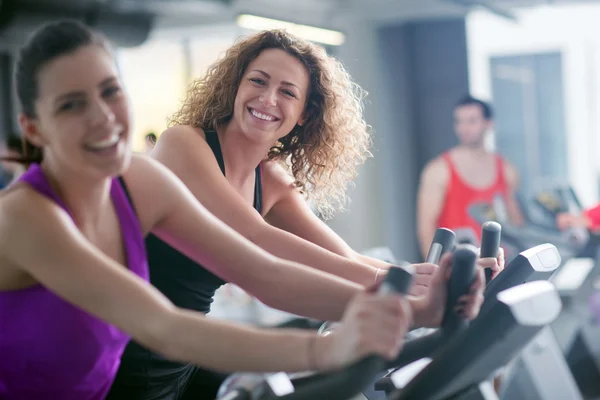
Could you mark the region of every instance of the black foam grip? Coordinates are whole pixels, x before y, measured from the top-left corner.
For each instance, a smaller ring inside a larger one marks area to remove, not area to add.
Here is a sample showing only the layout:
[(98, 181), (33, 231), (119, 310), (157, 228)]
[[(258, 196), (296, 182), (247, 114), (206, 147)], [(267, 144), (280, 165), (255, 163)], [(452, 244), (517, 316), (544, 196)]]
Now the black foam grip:
[(466, 323), (465, 319), (457, 314), (454, 310), (460, 297), (469, 293), (470, 287), (475, 278), (477, 254), (473, 246), (467, 245), (461, 245), (454, 253), (454, 257), (451, 275), (448, 284), (448, 291), (445, 311), (442, 323), (442, 329), (447, 333), (456, 329), (460, 326)]
[(405, 295), (409, 290), (412, 283), (413, 277), (411, 273), (407, 269), (399, 267), (391, 267), (388, 272), (383, 284), (389, 284), (393, 288), (394, 292)]
[[(501, 238), (501, 225), (493, 221), (488, 221), (482, 225), (482, 236), (480, 252), (480, 258), (496, 258), (498, 255)], [(490, 283), (492, 276), (492, 271), (489, 269), (485, 269), (486, 283)]]
[[(388, 368), (394, 368), (399, 369), (413, 362), (425, 357), (429, 357), (451, 337), (467, 327), (467, 323), (466, 319), (453, 312), (458, 299), (469, 292), (470, 287), (474, 280), (476, 271), (475, 265), (477, 257), (476, 249), (470, 245), (459, 245), (455, 251), (451, 275), (447, 285), (448, 291), (447, 295), (446, 308), (441, 328), (431, 334), (408, 341), (397, 358), (388, 364)], [(380, 388), (385, 387), (390, 384), (384, 379), (378, 384)]]
[(446, 228), (438, 228), (435, 233), (434, 237), (427, 256), (425, 262), (430, 263), (438, 264), (441, 257), (445, 253), (453, 250), (454, 246), (455, 238), (455, 234), (453, 231)]

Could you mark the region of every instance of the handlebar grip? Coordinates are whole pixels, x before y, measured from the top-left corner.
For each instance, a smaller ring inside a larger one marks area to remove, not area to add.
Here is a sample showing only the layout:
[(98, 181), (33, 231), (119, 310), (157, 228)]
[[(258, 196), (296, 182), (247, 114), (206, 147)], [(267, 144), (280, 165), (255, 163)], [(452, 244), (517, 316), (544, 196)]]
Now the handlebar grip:
[(477, 257), (476, 251), (469, 245), (463, 245), (454, 252), (454, 257), (452, 270), (448, 285), (448, 289), (446, 307), (442, 323), (442, 329), (446, 335), (463, 325), (467, 323), (463, 318), (456, 314), (454, 310), (458, 300), (462, 296), (468, 294), (471, 285), (475, 278), (476, 269), (475, 265)]
[(438, 228), (436, 231), (428, 253), (425, 262), (428, 263), (438, 264), (441, 257), (447, 252), (452, 250), (454, 246), (455, 238), (455, 234), (453, 231), (446, 228)]
[[(345, 400), (354, 396), (372, 382), (377, 373), (381, 371), (385, 368), (386, 362), (382, 357), (376, 356), (367, 356), (353, 365), (343, 370), (326, 375), (321, 379), (311, 382), (295, 392), (283, 396), (277, 397), (277, 399), (294, 400), (302, 400), (320, 398), (325, 398), (333, 400)], [(407, 294), (412, 283), (413, 277), (409, 267), (404, 268), (394, 267), (389, 270), (387, 275), (380, 287), (378, 293), (385, 294), (392, 293)]]
[[(482, 236), (480, 252), (480, 258), (497, 258), (499, 250), (501, 238), (501, 225), (493, 221), (488, 221), (482, 225)], [(486, 268), (485, 272), (486, 280), (486, 284), (490, 282), (492, 278), (492, 271)]]
[[(465, 319), (454, 312), (454, 308), (459, 298), (468, 293), (475, 276), (476, 269), (475, 264), (477, 257), (476, 249), (469, 245), (460, 245), (455, 251), (451, 276), (447, 284), (448, 291), (446, 303), (446, 309), (440, 329), (428, 335), (406, 342), (403, 349), (396, 359), (388, 364), (388, 368), (394, 368), (399, 369), (413, 362), (425, 357), (429, 357), (438, 350), (445, 341), (465, 327), (467, 323)], [(389, 382), (386, 377), (376, 383), (376, 390), (383, 390)]]
[(406, 295), (408, 292), (412, 283), (413, 276), (410, 270), (410, 266), (405, 267), (393, 267), (389, 269), (387, 275), (385, 279), (381, 284), (379, 288), (378, 293), (385, 294), (392, 293), (396, 293)]

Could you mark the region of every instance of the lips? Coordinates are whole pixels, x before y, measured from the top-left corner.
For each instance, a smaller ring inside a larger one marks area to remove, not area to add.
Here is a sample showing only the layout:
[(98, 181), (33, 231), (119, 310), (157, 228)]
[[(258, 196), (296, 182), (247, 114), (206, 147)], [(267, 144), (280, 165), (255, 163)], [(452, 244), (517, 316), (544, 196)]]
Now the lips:
[(111, 147), (115, 145), (119, 142), (120, 138), (120, 134), (115, 133), (110, 136), (104, 139), (96, 141), (88, 144), (85, 146), (93, 150), (102, 150)]
[(260, 120), (267, 122), (273, 122), (281, 120), (277, 117), (271, 114), (265, 112), (261, 110), (253, 109), (255, 108), (248, 107), (248, 110), (252, 116)]
[(117, 148), (122, 141), (125, 134), (124, 128), (119, 126), (114, 129), (110, 135), (106, 136), (106, 134), (99, 138), (92, 140), (88, 139), (84, 145), (84, 149), (91, 152), (98, 153), (102, 153), (109, 152)]

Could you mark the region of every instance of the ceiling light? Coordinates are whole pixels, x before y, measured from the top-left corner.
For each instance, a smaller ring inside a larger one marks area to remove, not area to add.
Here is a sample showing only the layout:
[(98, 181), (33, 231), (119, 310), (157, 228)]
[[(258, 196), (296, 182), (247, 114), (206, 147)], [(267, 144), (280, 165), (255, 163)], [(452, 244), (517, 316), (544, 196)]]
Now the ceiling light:
[(242, 14), (237, 17), (237, 24), (245, 29), (258, 30), (283, 29), (292, 34), (307, 40), (333, 46), (338, 46), (344, 43), (344, 34), (338, 31), (320, 28), (304, 25), (268, 18), (247, 14)]

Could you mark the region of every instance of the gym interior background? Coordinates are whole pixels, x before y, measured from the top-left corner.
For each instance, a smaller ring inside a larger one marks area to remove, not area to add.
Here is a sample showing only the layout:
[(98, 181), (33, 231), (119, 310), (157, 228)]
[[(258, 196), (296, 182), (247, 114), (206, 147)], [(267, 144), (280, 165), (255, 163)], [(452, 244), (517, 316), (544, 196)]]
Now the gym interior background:
[(374, 156), (360, 169), (349, 210), (328, 223), (356, 250), (387, 245), (397, 257), (410, 261), (420, 260), (415, 232), (415, 200), (419, 173), (427, 161), (457, 142), (452, 130), (452, 104), (466, 92), (491, 101), (496, 110), (496, 129), (488, 145), (495, 146), (520, 169), (523, 190), (534, 190), (550, 181), (570, 182), (586, 206), (598, 201), (600, 157), (595, 157), (600, 146), (600, 38), (595, 27), (600, 19), (600, 2), (557, 0), (238, 0), (0, 0), (0, 123), (2, 134), (17, 131), (15, 103), (10, 81), (14, 50), (36, 26), (47, 20), (66, 16), (79, 18), (104, 31), (118, 46), (118, 60), (134, 104), (136, 150), (143, 150), (145, 133), (165, 130), (168, 116), (178, 107), (188, 82), (201, 74), (237, 37), (260, 27), (238, 17), (245, 14), (273, 19), (283, 23), (302, 24), (336, 31), (324, 46), (344, 63), (356, 81), (369, 92), (365, 118), (374, 130)]

